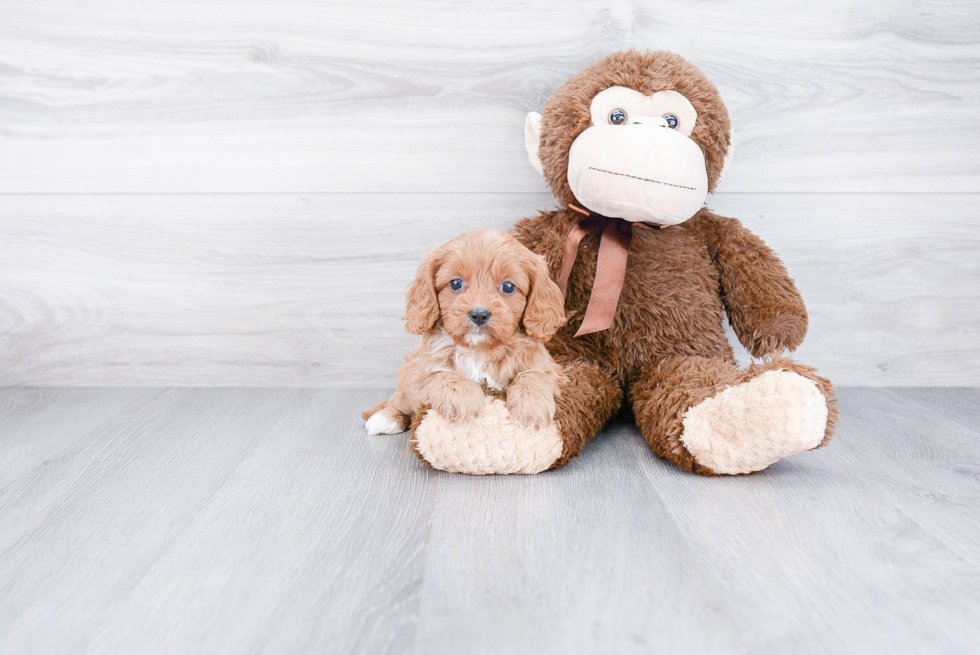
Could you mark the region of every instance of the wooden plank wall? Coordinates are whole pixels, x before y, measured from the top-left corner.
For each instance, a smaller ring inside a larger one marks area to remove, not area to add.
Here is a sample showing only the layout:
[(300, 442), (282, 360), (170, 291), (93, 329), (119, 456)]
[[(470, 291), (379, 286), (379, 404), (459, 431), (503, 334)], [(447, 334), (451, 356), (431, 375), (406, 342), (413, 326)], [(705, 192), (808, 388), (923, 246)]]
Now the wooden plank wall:
[(523, 119), (572, 73), (613, 51), (631, 46), (676, 50), (700, 66), (718, 84), (736, 125), (736, 161), (708, 206), (742, 220), (781, 253), (809, 303), (812, 329), (798, 356), (843, 385), (979, 385), (980, 379), (980, 13), (970, 1), (929, 2), (836, 0), (804, 6), (791, 3), (572, 1), (472, 3), (437, 1), (170, 0), (18, 3), (0, 2), (0, 385), (387, 386), (413, 338), (402, 331), (403, 290), (425, 250), (471, 227), (507, 228), (517, 219), (554, 203), (523, 151)]

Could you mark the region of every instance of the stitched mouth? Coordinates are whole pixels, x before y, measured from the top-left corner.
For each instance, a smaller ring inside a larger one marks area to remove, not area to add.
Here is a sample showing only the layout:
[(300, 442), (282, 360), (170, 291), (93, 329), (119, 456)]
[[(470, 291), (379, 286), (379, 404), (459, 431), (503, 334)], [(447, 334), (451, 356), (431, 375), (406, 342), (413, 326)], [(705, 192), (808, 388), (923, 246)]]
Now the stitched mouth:
[(593, 167), (589, 167), (589, 170), (591, 170), (612, 175), (624, 177), (641, 181), (653, 183), (687, 190), (696, 191), (696, 188), (646, 178), (620, 173), (610, 171)]

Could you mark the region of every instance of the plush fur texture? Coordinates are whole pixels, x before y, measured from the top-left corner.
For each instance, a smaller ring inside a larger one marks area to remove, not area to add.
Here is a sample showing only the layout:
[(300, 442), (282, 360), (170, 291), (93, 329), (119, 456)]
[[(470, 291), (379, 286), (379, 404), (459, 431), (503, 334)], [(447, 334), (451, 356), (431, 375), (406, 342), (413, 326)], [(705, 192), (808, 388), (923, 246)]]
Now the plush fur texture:
[(704, 151), (708, 176), (708, 191), (713, 190), (721, 174), (728, 149), (731, 128), (727, 111), (714, 85), (694, 66), (678, 55), (664, 51), (643, 53), (632, 50), (614, 54), (585, 69), (570, 79), (547, 100), (542, 111), (541, 139), (539, 152), (544, 174), (561, 206), (576, 201), (567, 183), (568, 153), (574, 139), (591, 124), (590, 104), (596, 94), (615, 85), (630, 88), (648, 95), (664, 90), (673, 90), (685, 96), (695, 108), (698, 118), (691, 137)]
[(824, 438), (828, 415), (827, 401), (814, 381), (789, 371), (770, 370), (743, 383), (730, 387), (692, 407), (685, 413), (680, 441), (695, 458), (719, 474), (742, 474), (762, 470), (781, 458), (816, 447)]
[[(555, 467), (573, 458), (628, 397), (641, 430), (653, 452), (699, 474), (742, 473), (762, 467), (798, 448), (825, 444), (833, 432), (837, 414), (832, 386), (812, 369), (780, 356), (784, 350), (793, 350), (804, 340), (808, 315), (801, 297), (778, 256), (739, 222), (702, 210), (689, 220), (662, 232), (635, 226), (623, 290), (612, 326), (608, 330), (573, 338), (584, 316), (595, 275), (599, 235), (596, 231), (583, 239), (569, 281), (565, 307), (568, 321), (547, 347), (567, 373), (556, 414), (564, 446)], [(575, 138), (590, 124), (589, 106), (593, 95), (610, 86), (624, 86), (649, 94), (670, 88), (685, 95), (697, 109), (698, 120), (691, 137), (704, 152), (710, 189), (717, 183), (729, 146), (730, 127), (727, 112), (715, 88), (694, 66), (673, 53), (628, 51), (611, 56), (579, 73), (551, 96), (543, 108), (539, 152), (544, 174), (560, 204), (578, 203), (567, 184), (568, 150)], [(546, 259), (552, 279), (557, 279), (565, 237), (581, 216), (562, 208), (520, 221), (512, 231), (523, 244)], [(724, 323), (726, 313), (739, 339), (752, 355), (772, 360), (740, 371), (725, 336)], [(772, 379), (804, 379), (807, 386), (752, 382), (770, 371), (784, 371), (797, 377)], [(711, 456), (713, 437), (727, 442), (726, 457)], [(808, 389), (818, 391), (824, 408), (813, 409), (814, 400)], [(816, 444), (811, 437), (812, 424), (824, 423)], [(725, 419), (723, 407), (737, 407), (742, 414)], [(696, 453), (685, 445), (685, 419), (691, 416), (687, 437)], [(780, 435), (804, 425), (806, 435)], [(703, 403), (741, 385), (711, 406)], [(785, 418), (798, 410), (804, 413), (796, 423)], [(782, 441), (793, 444), (782, 448), (772, 445)]]
[[(407, 292), (407, 329), (423, 336), (421, 343), (409, 352), (397, 375), (397, 389), (391, 398), (362, 413), (370, 434), (389, 434), (408, 429), (413, 417), (424, 407), (429, 407), (450, 425), (472, 422), (487, 406), (486, 391), (503, 391), (508, 417), (524, 428), (538, 430), (551, 427), (564, 374), (543, 345), (564, 322), (561, 293), (549, 277), (544, 261), (519, 244), (513, 236), (492, 230), (467, 232), (428, 254)], [(486, 315), (478, 323), (474, 318), (474, 311)], [(452, 288), (451, 281), (459, 281), (459, 289)], [(514, 285), (509, 294), (507, 284)]]
[(412, 448), (421, 461), (439, 470), (476, 475), (499, 474), (533, 474), (546, 470), (557, 460), (563, 450), (563, 443), (555, 423), (549, 423), (538, 429), (527, 428), (512, 420), (504, 401), (488, 395), (481, 413), (481, 420), (463, 424), (451, 423), (435, 412), (420, 412), (412, 434)]

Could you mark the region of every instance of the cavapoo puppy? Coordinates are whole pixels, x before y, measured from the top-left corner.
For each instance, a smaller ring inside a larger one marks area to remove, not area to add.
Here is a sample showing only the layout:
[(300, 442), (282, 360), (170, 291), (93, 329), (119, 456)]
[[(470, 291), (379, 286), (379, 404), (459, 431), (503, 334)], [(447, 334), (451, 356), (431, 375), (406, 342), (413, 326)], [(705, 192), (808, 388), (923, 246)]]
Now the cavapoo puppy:
[(369, 434), (393, 434), (407, 430), (414, 414), (427, 405), (451, 422), (467, 421), (477, 416), (487, 400), (485, 389), (506, 394), (506, 406), (513, 420), (528, 428), (541, 428), (552, 422), (563, 373), (543, 345), (565, 322), (562, 293), (549, 276), (545, 261), (507, 234), (490, 230), (478, 230), (465, 233), (427, 254), (407, 292), (406, 329), (423, 337), (421, 343), (409, 352), (397, 375), (397, 389), (391, 398), (362, 413)]

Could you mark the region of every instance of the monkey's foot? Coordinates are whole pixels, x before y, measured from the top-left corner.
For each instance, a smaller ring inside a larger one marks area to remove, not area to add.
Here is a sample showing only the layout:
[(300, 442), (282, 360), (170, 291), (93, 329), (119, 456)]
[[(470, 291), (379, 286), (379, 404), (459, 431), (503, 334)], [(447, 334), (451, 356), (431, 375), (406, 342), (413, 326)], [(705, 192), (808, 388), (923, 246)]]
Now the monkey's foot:
[(684, 417), (681, 441), (698, 463), (719, 474), (743, 474), (761, 470), (782, 458), (817, 447), (824, 440), (828, 421), (828, 400), (815, 381), (796, 373), (782, 370), (769, 370), (741, 384), (734, 385), (688, 409)]
[(535, 474), (547, 469), (561, 456), (563, 443), (555, 424), (539, 430), (528, 429), (512, 421), (504, 402), (499, 399), (489, 400), (477, 418), (467, 423), (451, 424), (436, 412), (430, 410), (420, 413), (413, 427), (411, 446), (418, 456), (434, 468), (445, 471), (475, 475), (500, 474)]

